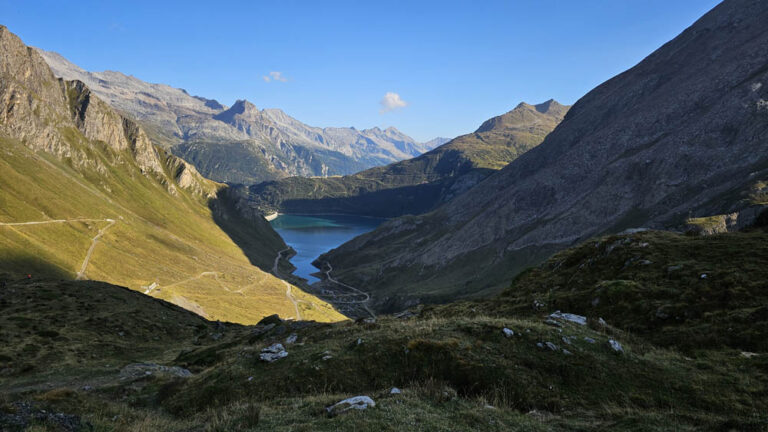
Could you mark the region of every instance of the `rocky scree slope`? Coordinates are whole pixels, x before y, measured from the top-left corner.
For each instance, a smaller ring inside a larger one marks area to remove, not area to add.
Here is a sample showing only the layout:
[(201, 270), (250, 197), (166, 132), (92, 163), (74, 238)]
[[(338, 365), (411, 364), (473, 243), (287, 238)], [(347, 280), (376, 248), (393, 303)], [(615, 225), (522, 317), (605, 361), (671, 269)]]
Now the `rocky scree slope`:
[(385, 217), (425, 213), (459, 195), (541, 142), (562, 119), (569, 107), (551, 100), (538, 105), (520, 104), (513, 110), (485, 122), (473, 133), (458, 137), (420, 156), (381, 167), (372, 168), (353, 175), (330, 178), (306, 178), (292, 177), (254, 185), (247, 189), (246, 200), (238, 203), (238, 208), (251, 209), (266, 214), (276, 211), (287, 213), (338, 213)]
[[(268, 273), (277, 252), (286, 246), (265, 221), (247, 222), (219, 201), (224, 186), (203, 178), (191, 165), (152, 144), (142, 128), (101, 101), (83, 82), (56, 79), (43, 58), (4, 27), (0, 27), (0, 233), (0, 271), (16, 276), (95, 279), (123, 285), (169, 301), (209, 318), (248, 323), (257, 321), (264, 315), (279, 313), (286, 317), (295, 315), (294, 301), (299, 301), (308, 316), (324, 321), (343, 318), (325, 303), (296, 289), (296, 299), (287, 298), (285, 284)], [(256, 265), (269, 269), (262, 272)]]
[(228, 107), (214, 100), (190, 95), (184, 90), (161, 84), (151, 84), (115, 71), (88, 72), (73, 64), (57, 53), (38, 50), (58, 77), (85, 82), (93, 92), (117, 110), (141, 124), (155, 143), (192, 163), (206, 176), (217, 181), (249, 184), (291, 175), (318, 176), (349, 174), (371, 167), (417, 156), (427, 150), (435, 142), (419, 143), (393, 128), (382, 130), (376, 128), (359, 131), (353, 128), (317, 128), (306, 125), (276, 109), (259, 110), (248, 101), (241, 100)]
[(728, 0), (713, 9), (689, 28), (634, 67), (593, 89), (572, 107), (561, 124), (541, 144), (461, 196), (426, 216), (395, 219), (372, 232), (351, 241), (321, 258), (332, 263), (337, 278), (371, 293), (379, 308), (398, 308), (415, 301), (436, 301), (497, 291), (506, 279), (557, 250), (602, 233), (618, 232), (628, 227), (679, 227), (691, 218), (723, 214), (759, 215), (768, 174), (768, 30), (764, 25), (768, 16), (768, 4), (760, 1)]

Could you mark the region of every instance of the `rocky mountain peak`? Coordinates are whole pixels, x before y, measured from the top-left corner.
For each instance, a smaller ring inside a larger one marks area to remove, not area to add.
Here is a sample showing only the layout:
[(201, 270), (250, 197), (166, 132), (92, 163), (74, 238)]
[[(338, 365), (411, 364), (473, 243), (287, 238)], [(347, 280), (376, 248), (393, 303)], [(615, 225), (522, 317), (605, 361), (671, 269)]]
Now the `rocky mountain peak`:
[(481, 133), (504, 129), (522, 124), (528, 124), (531, 117), (542, 114), (553, 117), (562, 118), (569, 107), (563, 105), (552, 99), (539, 104), (533, 105), (523, 102), (519, 103), (514, 109), (502, 115), (494, 117), (486, 121), (477, 129), (475, 133)]

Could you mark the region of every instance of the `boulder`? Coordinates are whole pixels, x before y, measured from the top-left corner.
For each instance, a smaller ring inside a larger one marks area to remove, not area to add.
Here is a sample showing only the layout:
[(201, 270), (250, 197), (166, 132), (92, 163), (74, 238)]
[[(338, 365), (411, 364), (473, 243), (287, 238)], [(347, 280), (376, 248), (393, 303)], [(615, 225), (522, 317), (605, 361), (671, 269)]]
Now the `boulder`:
[(275, 343), (275, 344), (263, 349), (260, 355), (260, 360), (271, 363), (287, 356), (288, 354), (283, 345), (279, 343)]
[(575, 323), (579, 325), (587, 325), (587, 320), (585, 316), (578, 315), (569, 313), (564, 313), (557, 311), (549, 315), (549, 318), (557, 320), (562, 320), (571, 322)]
[(509, 338), (514, 336), (514, 331), (508, 328), (503, 328), (503, 333), (505, 337)]
[(375, 407), (375, 403), (369, 396), (355, 396), (338, 402), (326, 408), (326, 411), (329, 416), (334, 416), (342, 414), (352, 410), (364, 410), (370, 407)]
[(624, 353), (623, 347), (622, 346), (618, 341), (611, 339), (607, 342), (612, 350), (617, 353)]

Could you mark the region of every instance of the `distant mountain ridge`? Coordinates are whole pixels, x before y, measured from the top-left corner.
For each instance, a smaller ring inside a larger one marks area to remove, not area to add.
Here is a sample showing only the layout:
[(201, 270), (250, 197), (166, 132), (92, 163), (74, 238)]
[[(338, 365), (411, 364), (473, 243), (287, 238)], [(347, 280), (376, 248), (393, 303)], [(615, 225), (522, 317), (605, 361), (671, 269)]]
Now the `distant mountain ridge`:
[(288, 213), (340, 213), (382, 217), (389, 217), (427, 212), (457, 196), (540, 143), (559, 124), (569, 107), (552, 100), (536, 105), (522, 103), (509, 112), (486, 121), (473, 133), (460, 136), (422, 155), (385, 166), (372, 168), (349, 176), (329, 178), (305, 178), (293, 177), (252, 185), (238, 203), (238, 207), (248, 212), (270, 213), (274, 211)]
[(429, 150), (441, 141), (420, 143), (392, 127), (382, 130), (375, 128), (359, 131), (353, 128), (319, 128), (308, 126), (277, 109), (260, 110), (249, 101), (239, 100), (230, 108), (212, 99), (189, 95), (186, 91), (163, 84), (151, 84), (115, 71), (87, 72), (55, 52), (38, 50), (57, 76), (83, 81), (97, 95), (109, 104), (141, 124), (154, 142), (193, 163), (205, 176), (214, 180), (248, 184), (294, 175), (301, 176), (321, 176), (351, 174), (368, 168), (410, 158)]
[(449, 300), (498, 292), (522, 269), (540, 262), (550, 254), (596, 235), (637, 227), (677, 228), (696, 220), (701, 224), (748, 226), (768, 205), (768, 48), (768, 3), (761, 0), (726, 0), (634, 67), (594, 88), (570, 109), (562, 123), (539, 145), (475, 187), (431, 213), (422, 216), (397, 218), (382, 225), (379, 229), (355, 239), (321, 257), (334, 265), (334, 277), (354, 286), (366, 286), (372, 293), (374, 306), (382, 310), (395, 310), (416, 302)]

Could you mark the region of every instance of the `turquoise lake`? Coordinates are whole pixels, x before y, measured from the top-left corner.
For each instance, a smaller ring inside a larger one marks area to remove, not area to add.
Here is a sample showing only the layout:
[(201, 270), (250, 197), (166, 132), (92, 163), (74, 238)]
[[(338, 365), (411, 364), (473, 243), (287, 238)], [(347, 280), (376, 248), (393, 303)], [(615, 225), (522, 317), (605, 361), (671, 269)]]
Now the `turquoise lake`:
[(357, 236), (373, 230), (386, 219), (344, 215), (300, 215), (282, 214), (270, 222), (272, 227), (279, 233), (286, 243), (298, 253), (290, 261), (297, 268), (293, 273), (313, 283), (319, 280), (310, 274), (320, 271), (311, 263), (322, 254), (336, 247)]

